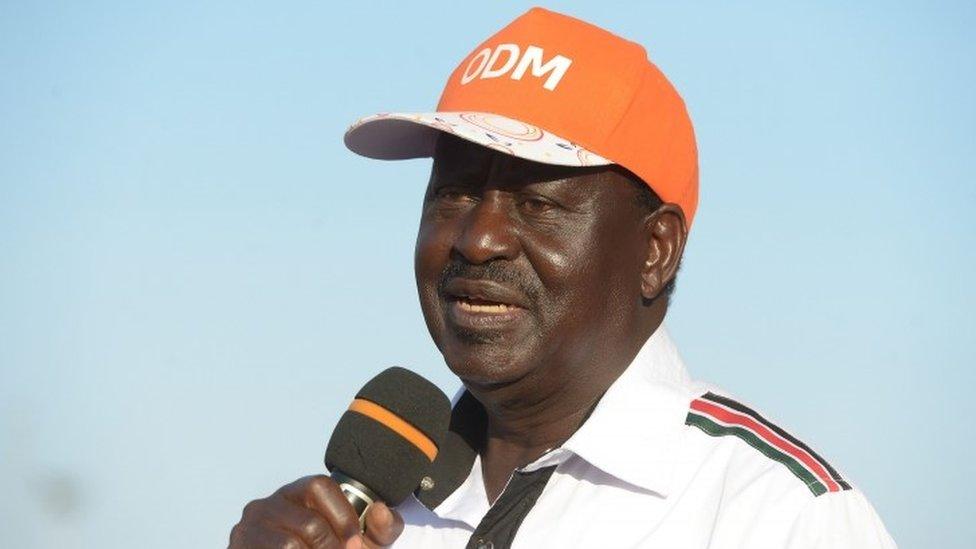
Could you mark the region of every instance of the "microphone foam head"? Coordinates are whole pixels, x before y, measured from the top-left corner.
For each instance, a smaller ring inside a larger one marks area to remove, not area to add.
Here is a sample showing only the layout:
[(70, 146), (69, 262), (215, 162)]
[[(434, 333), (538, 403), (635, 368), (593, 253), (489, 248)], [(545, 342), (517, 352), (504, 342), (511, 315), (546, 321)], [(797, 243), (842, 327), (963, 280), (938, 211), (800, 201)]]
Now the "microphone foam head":
[(450, 401), (444, 393), (428, 380), (404, 368), (392, 367), (378, 374), (361, 389), (350, 407), (341, 417), (327, 446), (324, 465), (331, 471), (338, 470), (347, 476), (364, 484), (391, 506), (397, 505), (416, 489), (423, 477), (427, 475), (447, 432), (451, 413)]

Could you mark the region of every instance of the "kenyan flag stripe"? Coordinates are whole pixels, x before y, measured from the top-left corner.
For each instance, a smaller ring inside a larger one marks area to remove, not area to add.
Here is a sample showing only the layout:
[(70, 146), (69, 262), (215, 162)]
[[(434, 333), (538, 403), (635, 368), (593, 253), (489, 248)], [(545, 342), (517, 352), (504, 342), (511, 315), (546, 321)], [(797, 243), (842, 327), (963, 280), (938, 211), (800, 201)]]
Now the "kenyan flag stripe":
[(730, 435), (738, 437), (757, 450), (768, 457), (784, 465), (808, 487), (814, 495), (818, 496), (828, 491), (822, 482), (794, 458), (770, 445), (753, 433), (743, 427), (735, 425), (721, 425), (708, 416), (699, 414), (691, 410), (686, 417), (686, 424), (697, 427), (709, 435), (717, 437)]
[(739, 425), (747, 428), (768, 443), (798, 460), (821, 480), (831, 492), (840, 490), (839, 486), (824, 469), (821, 464), (800, 448), (783, 439), (764, 426), (748, 416), (701, 399), (699, 399), (691, 403), (691, 408), (703, 412), (724, 423)]
[[(783, 439), (764, 426), (750, 417), (708, 401), (700, 399), (691, 402), (691, 409), (701, 415), (706, 416), (714, 422), (720, 425), (739, 428), (747, 431), (767, 445), (791, 458), (799, 467), (803, 469), (826, 487), (827, 491), (839, 491), (840, 487), (816, 460), (800, 448)], [(797, 472), (795, 468), (789, 467), (793, 472)], [(809, 484), (809, 480), (803, 476), (805, 481)]]
[(831, 478), (844, 490), (849, 490), (852, 488), (829, 463), (803, 442), (797, 439), (783, 429), (769, 421), (760, 414), (744, 405), (726, 397), (714, 394), (709, 392), (701, 396), (702, 399), (709, 400), (742, 413), (751, 417), (794, 445), (804, 450), (826, 469), (830, 474)]
[(827, 493), (827, 488), (805, 467), (788, 455), (767, 444), (763, 440), (747, 429), (734, 425), (720, 425), (707, 416), (701, 415), (694, 412), (688, 412), (688, 416), (685, 420), (686, 424), (695, 426), (713, 437), (719, 437), (729, 435), (738, 437), (770, 459), (782, 463), (795, 475), (806, 484), (815, 497)]
[(711, 436), (736, 436), (766, 456), (784, 465), (800, 479), (804, 482), (814, 495), (818, 496), (828, 491), (822, 482), (794, 458), (768, 444), (752, 432), (740, 426), (734, 425), (723, 425), (704, 415), (691, 411), (686, 417), (686, 424), (695, 426)]
[(768, 443), (797, 460), (818, 477), (827, 487), (829, 491), (838, 491), (840, 487), (825, 470), (820, 463), (802, 449), (780, 437), (765, 426), (759, 423), (749, 416), (702, 399), (692, 401), (691, 408), (710, 416), (725, 424), (742, 426), (748, 429)]

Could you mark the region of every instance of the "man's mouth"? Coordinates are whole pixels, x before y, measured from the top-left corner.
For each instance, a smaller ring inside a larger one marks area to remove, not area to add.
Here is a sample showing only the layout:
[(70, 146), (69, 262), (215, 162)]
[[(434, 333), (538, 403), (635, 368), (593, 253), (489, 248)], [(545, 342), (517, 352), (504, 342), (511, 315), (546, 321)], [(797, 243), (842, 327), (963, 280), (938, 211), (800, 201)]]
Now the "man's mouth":
[(523, 294), (514, 288), (488, 280), (453, 278), (444, 285), (442, 297), (446, 300), (449, 321), (456, 326), (471, 330), (497, 330), (512, 326), (517, 321), (523, 318), (527, 310), (527, 300)]
[(478, 314), (505, 314), (513, 311), (519, 307), (513, 305), (476, 298), (461, 296), (452, 299), (462, 311)]

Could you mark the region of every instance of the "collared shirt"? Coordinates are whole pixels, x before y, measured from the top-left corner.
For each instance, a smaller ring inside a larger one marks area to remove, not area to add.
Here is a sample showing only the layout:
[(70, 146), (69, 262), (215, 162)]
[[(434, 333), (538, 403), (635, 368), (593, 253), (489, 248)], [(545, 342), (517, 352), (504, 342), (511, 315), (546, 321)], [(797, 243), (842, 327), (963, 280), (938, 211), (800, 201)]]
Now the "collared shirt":
[(790, 548), (859, 549), (892, 548), (896, 546), (867, 499), (813, 450), (753, 410), (723, 395), (712, 387), (692, 381), (664, 326), (653, 334), (624, 373), (612, 384), (580, 428), (562, 445), (517, 471), (493, 507), (488, 501), (475, 441), (484, 434), (484, 411), (468, 393), (458, 399), (452, 419), (451, 434), (431, 475), (417, 492), (398, 508), (406, 527), (394, 547), (450, 548), (481, 547), (492, 549), (557, 547), (603, 548), (650, 547), (672, 549)]

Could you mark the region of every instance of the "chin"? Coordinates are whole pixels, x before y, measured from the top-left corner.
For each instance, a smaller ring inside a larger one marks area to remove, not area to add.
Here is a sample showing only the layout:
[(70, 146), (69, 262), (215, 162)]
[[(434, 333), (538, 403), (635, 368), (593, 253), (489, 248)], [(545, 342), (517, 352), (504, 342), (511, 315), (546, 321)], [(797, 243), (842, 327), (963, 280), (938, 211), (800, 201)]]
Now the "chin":
[(464, 337), (460, 334), (440, 349), (450, 370), (467, 385), (490, 386), (506, 384), (519, 380), (529, 371), (528, 362), (513, 355), (512, 343), (506, 343), (503, 338), (486, 340), (485, 334), (479, 332), (476, 338)]

